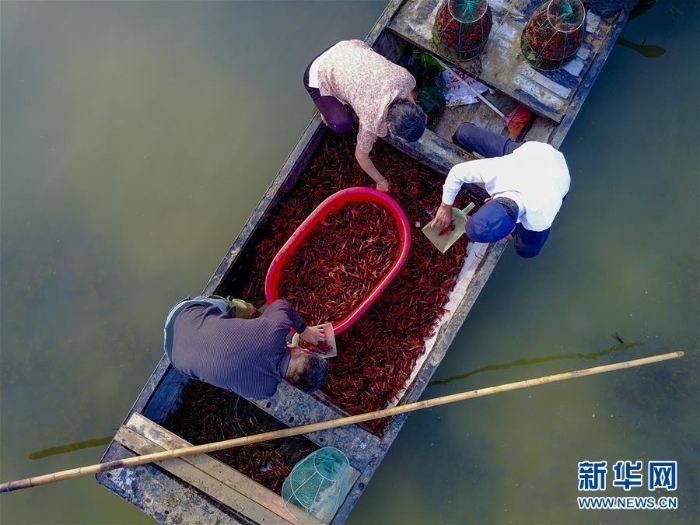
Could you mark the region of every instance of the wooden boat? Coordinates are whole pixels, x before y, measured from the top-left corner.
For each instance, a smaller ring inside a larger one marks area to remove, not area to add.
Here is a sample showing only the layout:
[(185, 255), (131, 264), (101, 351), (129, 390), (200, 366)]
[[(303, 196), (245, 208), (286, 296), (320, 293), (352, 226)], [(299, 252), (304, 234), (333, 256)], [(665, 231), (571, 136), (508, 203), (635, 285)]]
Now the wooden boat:
[[(474, 63), (460, 63), (440, 54), (430, 35), (441, 0), (391, 0), (366, 40), (377, 52), (398, 63), (415, 49), (429, 51), (454, 66), (475, 75), (496, 91), (486, 96), (505, 113), (521, 103), (537, 114), (525, 138), (560, 146), (608, 56), (627, 18), (624, 9), (613, 13), (587, 13), (585, 40), (575, 59), (559, 71), (545, 72), (534, 71), (520, 56), (520, 34), (530, 14), (540, 2), (528, 0), (490, 0), (494, 27), (479, 61), (481, 71), (475, 71)], [(211, 456), (191, 456), (150, 465), (98, 474), (96, 481), (162, 523), (299, 523), (298, 519), (288, 512), (280, 495)], [(504, 241), (489, 245), (471, 244), (432, 336), (424, 340), (421, 353), (399, 394), (388, 404), (404, 404), (418, 400), (444, 356), (508, 243)], [(162, 426), (164, 420), (177, 408), (188, 379), (177, 372), (163, 356), (104, 455), (104, 462), (188, 445), (184, 439)], [(231, 289), (231, 282), (250, 257), (250, 245), (286, 194), (290, 193), (313, 157), (320, 152), (329, 132), (317, 116), (313, 119), (204, 289), (203, 294), (220, 294)], [(388, 421), (380, 433), (356, 424), (304, 436), (315, 447), (334, 446), (346, 455), (352, 468), (351, 490), (331, 521), (335, 524), (344, 523), (406, 420), (405, 414)], [(386, 140), (394, 149), (443, 176), (454, 164), (474, 157), (451, 144), (450, 138), (459, 122), (470, 121), (504, 134), (503, 119), (482, 103), (446, 109), (434, 131), (427, 131), (418, 144)], [(322, 393), (307, 395), (282, 384), (272, 399), (254, 403), (256, 410), (286, 427), (332, 419), (347, 414)], [(484, 197), (482, 189), (468, 188), (475, 200)]]

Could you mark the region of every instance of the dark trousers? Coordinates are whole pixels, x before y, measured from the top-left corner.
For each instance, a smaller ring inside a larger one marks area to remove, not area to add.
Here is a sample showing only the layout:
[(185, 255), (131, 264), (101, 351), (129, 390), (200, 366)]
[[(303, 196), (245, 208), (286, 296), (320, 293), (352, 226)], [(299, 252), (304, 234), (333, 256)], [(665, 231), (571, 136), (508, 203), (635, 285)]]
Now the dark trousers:
[(350, 106), (342, 103), (333, 96), (322, 96), (320, 90), (309, 86), (309, 70), (313, 59), (304, 72), (303, 81), (305, 88), (311, 97), (315, 105), (323, 117), (327, 125), (334, 131), (339, 134), (345, 133), (351, 129), (353, 124), (352, 114), (352, 110)]
[(500, 157), (511, 153), (520, 146), (522, 142), (515, 141), (494, 132), (487, 130), (469, 122), (466, 122), (459, 125), (452, 137), (454, 143), (470, 151), (478, 154), (486, 158)]
[[(491, 158), (503, 156), (510, 154), (523, 144), (486, 129), (480, 127), (472, 123), (461, 123), (452, 137), (454, 143), (485, 158)], [(528, 258), (537, 256), (547, 240), (551, 228), (539, 232), (527, 230), (518, 222), (512, 234), (516, 253), (521, 257)]]

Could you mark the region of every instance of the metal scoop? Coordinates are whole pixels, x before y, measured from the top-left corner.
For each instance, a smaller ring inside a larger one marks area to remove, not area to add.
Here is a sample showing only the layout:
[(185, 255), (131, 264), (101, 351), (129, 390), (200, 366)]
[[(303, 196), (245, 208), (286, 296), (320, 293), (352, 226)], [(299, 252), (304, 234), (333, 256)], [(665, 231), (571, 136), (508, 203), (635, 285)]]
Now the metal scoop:
[(452, 208), (452, 224), (446, 228), (439, 228), (432, 225), (432, 221), (423, 227), (422, 231), (427, 238), (436, 246), (441, 253), (445, 253), (465, 232), (465, 227), (467, 219), (467, 214), (475, 207), (475, 203), (471, 203), (462, 210), (455, 207)]

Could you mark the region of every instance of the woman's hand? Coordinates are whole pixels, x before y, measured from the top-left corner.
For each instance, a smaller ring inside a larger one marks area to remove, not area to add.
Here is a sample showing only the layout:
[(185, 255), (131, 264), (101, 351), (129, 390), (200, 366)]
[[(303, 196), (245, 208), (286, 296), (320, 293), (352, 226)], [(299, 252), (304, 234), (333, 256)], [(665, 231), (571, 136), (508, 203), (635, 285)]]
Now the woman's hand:
[(299, 338), (311, 344), (316, 345), (321, 342), (325, 342), (326, 338), (322, 328), (318, 327), (312, 327), (308, 326), (303, 332), (299, 334)]
[(385, 193), (389, 193), (391, 188), (390, 182), (385, 178), (384, 179), (378, 182), (377, 181), (376, 188), (377, 190)]
[(435, 217), (431, 223), (433, 227), (443, 229), (451, 225), (452, 223), (452, 206), (444, 203), (441, 203)]
[(390, 190), (390, 183), (376, 168), (370, 159), (369, 154), (363, 151), (356, 145), (355, 154), (356, 158), (361, 168), (375, 181), (377, 190), (388, 194)]

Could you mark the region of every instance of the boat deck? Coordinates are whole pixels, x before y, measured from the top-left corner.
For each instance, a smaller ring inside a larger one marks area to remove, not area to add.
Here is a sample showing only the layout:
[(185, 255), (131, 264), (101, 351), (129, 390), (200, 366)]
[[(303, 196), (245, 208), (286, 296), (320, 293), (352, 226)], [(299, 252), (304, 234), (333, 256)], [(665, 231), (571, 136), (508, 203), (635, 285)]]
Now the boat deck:
[[(430, 53), (440, 56), (448, 63), (462, 70), (494, 90), (495, 94), (487, 96), (505, 115), (518, 104), (522, 104), (539, 116), (525, 138), (549, 143), (558, 148), (575, 118), (622, 29), (627, 14), (622, 10), (606, 19), (592, 11), (587, 12), (585, 38), (574, 59), (563, 67), (553, 71), (537, 71), (521, 55), (520, 36), (528, 19), (540, 2), (528, 0), (489, 0), (492, 11), (493, 25), (484, 50), (478, 58), (462, 63), (454, 56), (446, 55), (434, 44), (432, 32), (437, 11), (442, 4), (442, 0), (405, 0), (388, 25), (388, 29), (400, 36), (405, 41)], [(459, 122), (469, 121), (501, 133), (502, 125), (491, 109), (482, 104), (474, 104), (450, 110), (438, 132), (444, 137), (450, 137)]]

